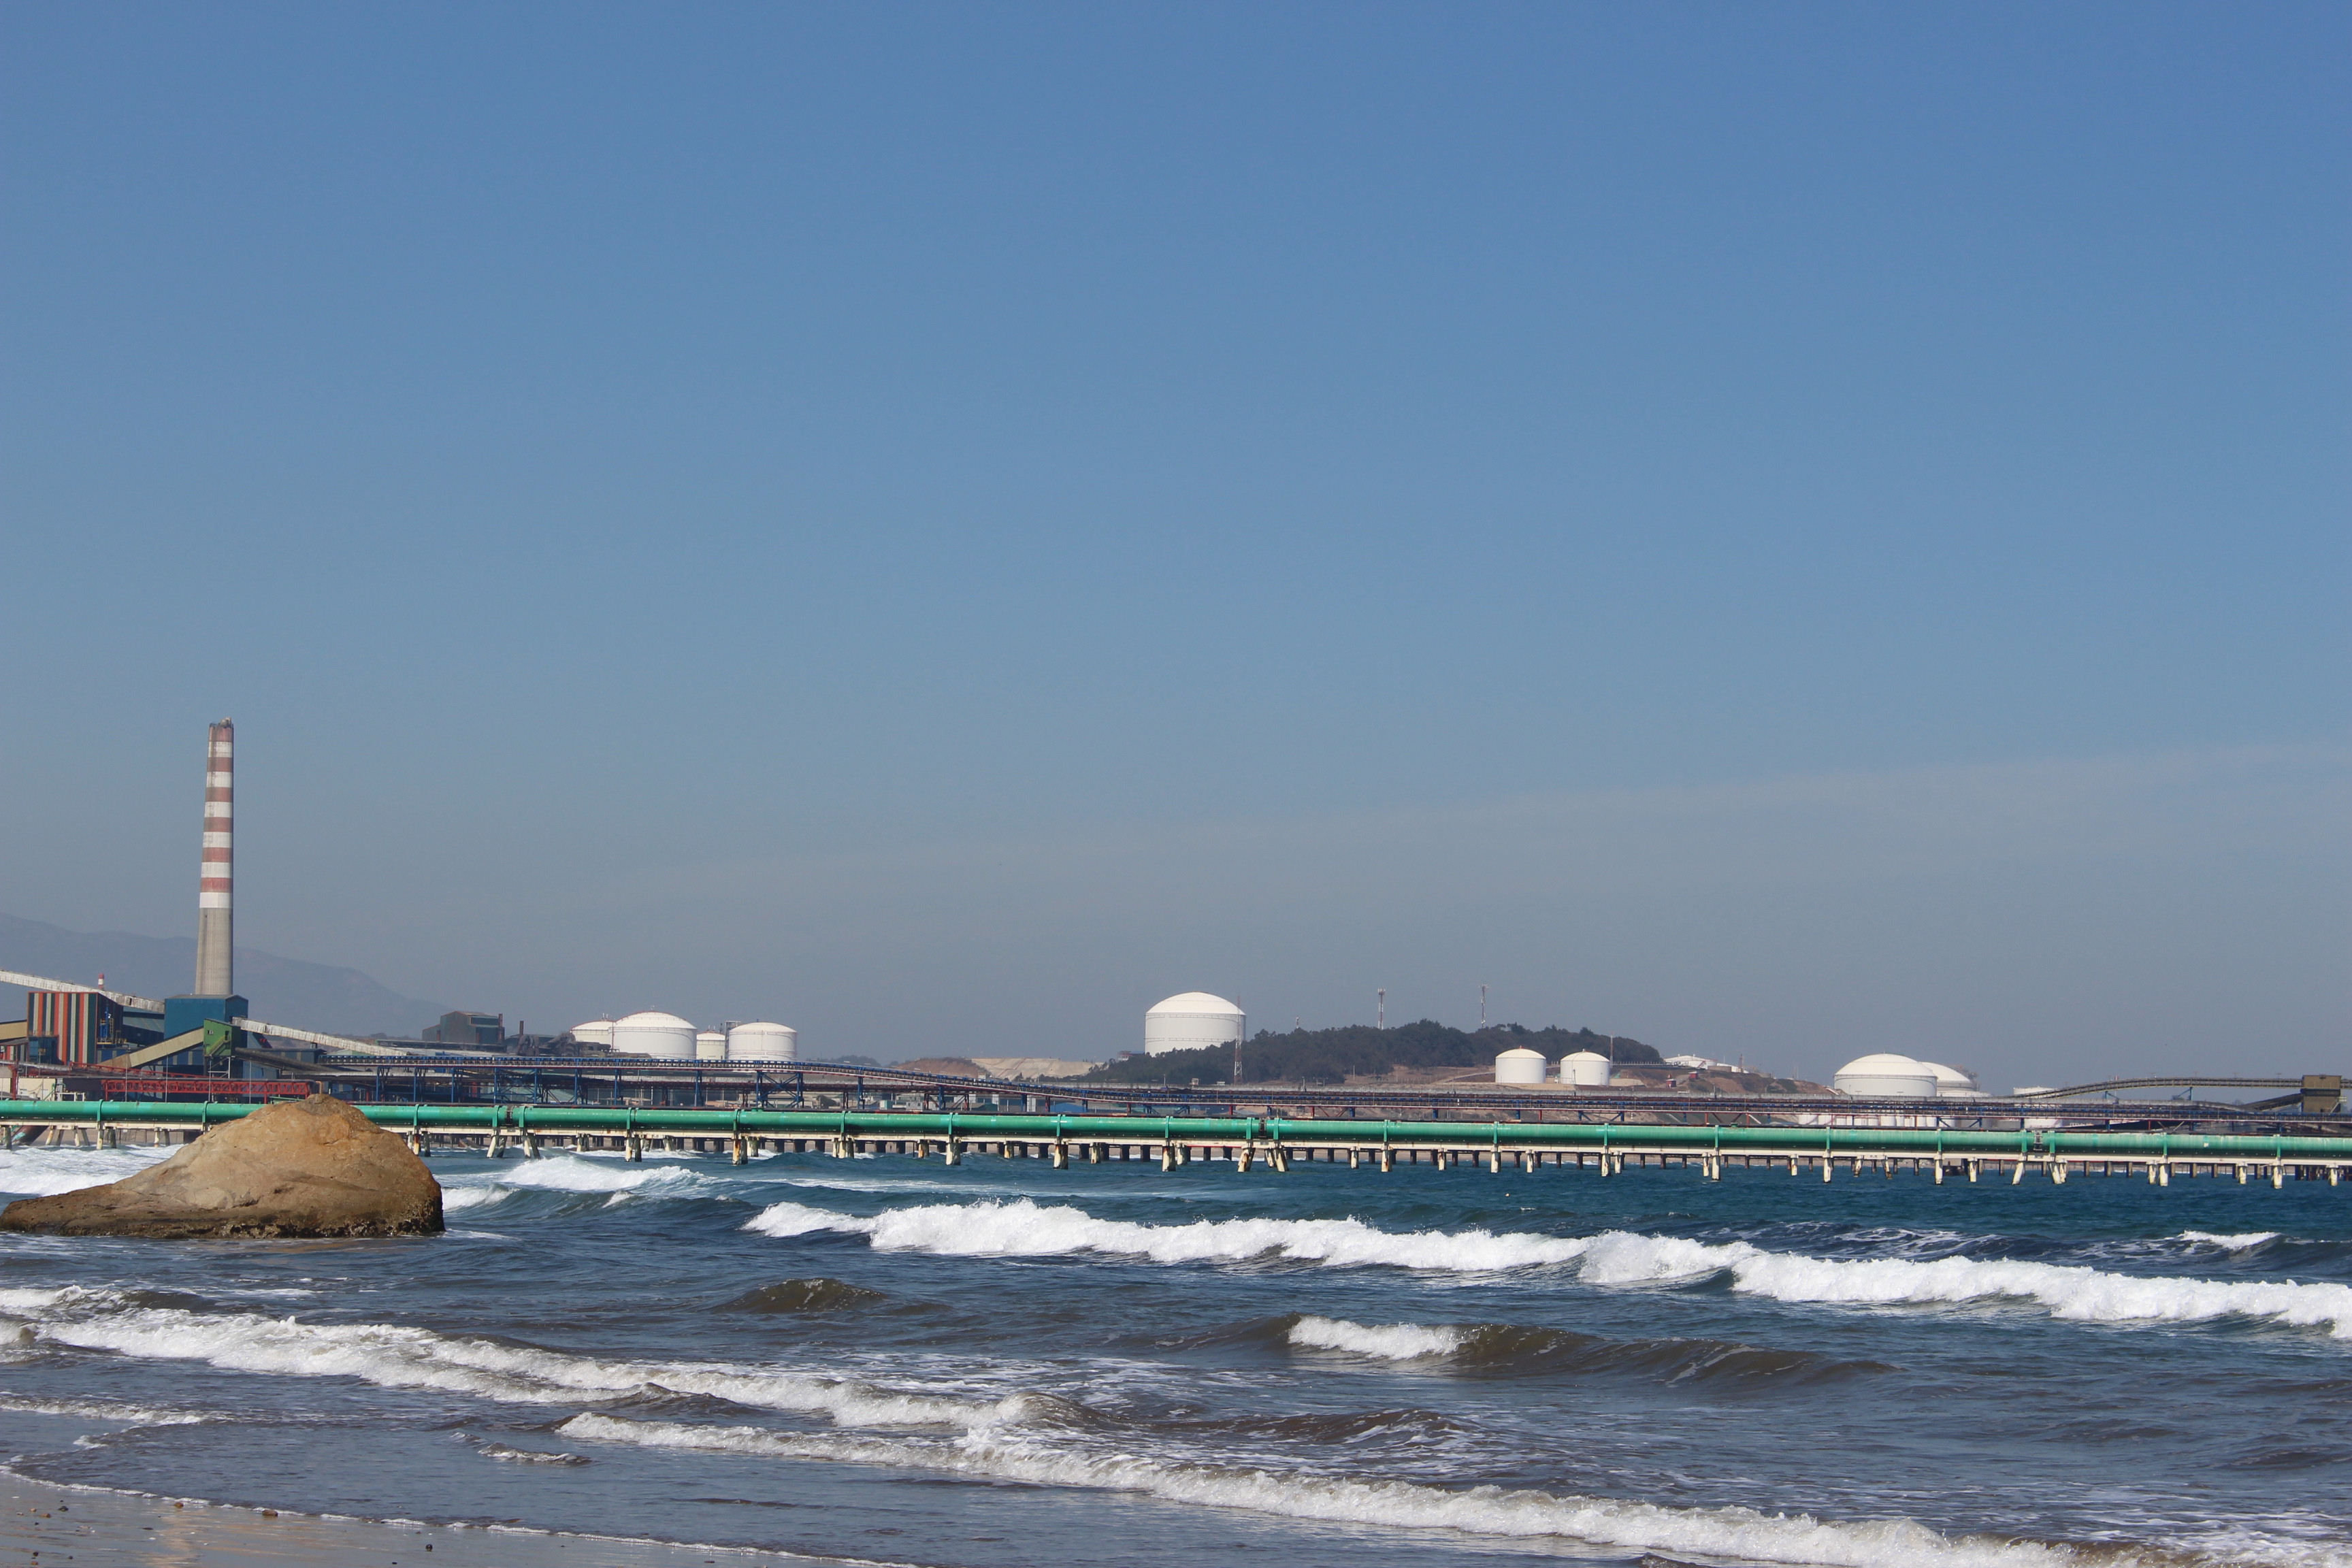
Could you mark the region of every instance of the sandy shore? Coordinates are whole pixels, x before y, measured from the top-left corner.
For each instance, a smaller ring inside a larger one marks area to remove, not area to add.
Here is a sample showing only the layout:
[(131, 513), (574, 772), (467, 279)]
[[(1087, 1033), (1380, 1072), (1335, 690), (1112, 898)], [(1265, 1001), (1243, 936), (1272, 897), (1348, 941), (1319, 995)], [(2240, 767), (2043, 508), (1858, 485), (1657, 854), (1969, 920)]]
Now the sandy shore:
[(50, 1568), (68, 1562), (97, 1568), (243, 1568), (248, 1565), (330, 1564), (368, 1568), (745, 1568), (753, 1563), (803, 1563), (826, 1560), (779, 1553), (428, 1525), (389, 1525), (196, 1502), (181, 1503), (50, 1485), (0, 1470), (0, 1568), (36, 1563)]

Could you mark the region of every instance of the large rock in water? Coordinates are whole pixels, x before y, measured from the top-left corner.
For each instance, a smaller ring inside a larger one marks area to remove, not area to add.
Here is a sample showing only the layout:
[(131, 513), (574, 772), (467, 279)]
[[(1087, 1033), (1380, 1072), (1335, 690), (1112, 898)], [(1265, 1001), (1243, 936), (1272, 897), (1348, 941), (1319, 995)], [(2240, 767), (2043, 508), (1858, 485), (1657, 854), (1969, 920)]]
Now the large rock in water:
[(441, 1188), (424, 1163), (395, 1134), (383, 1131), (342, 1100), (315, 1094), (302, 1100), (281, 1100), (211, 1130), (154, 1167), (108, 1185), (13, 1202), (0, 1212), (0, 1230), (159, 1237), (374, 1237), (438, 1233), (444, 1228)]

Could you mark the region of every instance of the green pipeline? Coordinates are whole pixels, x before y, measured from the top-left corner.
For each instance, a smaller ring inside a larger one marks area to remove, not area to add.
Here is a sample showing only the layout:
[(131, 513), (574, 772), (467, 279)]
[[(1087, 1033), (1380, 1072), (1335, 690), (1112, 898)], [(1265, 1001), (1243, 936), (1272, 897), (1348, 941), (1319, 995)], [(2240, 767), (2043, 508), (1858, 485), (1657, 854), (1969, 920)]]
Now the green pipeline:
[[(2352, 1137), (1893, 1128), (1415, 1121), (682, 1109), (366, 1104), (356, 1109), (392, 1131), (605, 1135), (666, 1135), (1089, 1142), (1339, 1146), (1595, 1152), (1614, 1151), (1761, 1156), (2053, 1157), (2089, 1160), (2267, 1161), (2352, 1164)], [(0, 1100), (0, 1124), (204, 1127), (239, 1119), (257, 1108), (242, 1104), (142, 1101)]]

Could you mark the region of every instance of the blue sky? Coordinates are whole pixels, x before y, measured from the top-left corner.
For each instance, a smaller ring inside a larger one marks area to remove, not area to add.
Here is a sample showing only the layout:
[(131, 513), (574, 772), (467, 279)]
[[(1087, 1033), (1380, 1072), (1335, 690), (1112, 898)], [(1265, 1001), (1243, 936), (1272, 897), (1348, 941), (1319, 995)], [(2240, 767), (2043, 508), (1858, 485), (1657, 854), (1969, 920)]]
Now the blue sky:
[(403, 991), (555, 1022), (615, 1006), (783, 1018), (840, 1050), (1105, 1051), (1160, 994), (1220, 989), (1269, 1024), (1426, 1014), (1575, 1023), (1816, 1071), (1886, 1044), (2103, 1070), (2242, 1039), (2292, 1060), (2346, 1057), (2347, 13), (2332, 6), (15, 6), (0, 16), (0, 306), (12, 751), (0, 907), (80, 928), (187, 929), (203, 722), (240, 723), (240, 936), (272, 952), (362, 967)]

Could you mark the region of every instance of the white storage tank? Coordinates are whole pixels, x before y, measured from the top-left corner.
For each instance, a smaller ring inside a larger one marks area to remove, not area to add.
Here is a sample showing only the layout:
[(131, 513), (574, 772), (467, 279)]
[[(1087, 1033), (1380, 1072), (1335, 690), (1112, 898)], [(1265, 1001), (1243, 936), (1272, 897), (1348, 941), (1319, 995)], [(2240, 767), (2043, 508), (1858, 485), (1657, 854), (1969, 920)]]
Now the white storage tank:
[(573, 1026), (569, 1032), (573, 1039), (580, 1044), (599, 1046), (608, 1048), (612, 1046), (614, 1023), (607, 1019), (598, 1019)]
[(1940, 1098), (1982, 1098), (1982, 1093), (1977, 1078), (1965, 1070), (1939, 1063), (1923, 1061), (1920, 1065), (1928, 1069), (1937, 1080), (1937, 1095)]
[(1497, 1055), (1494, 1063), (1495, 1082), (1498, 1084), (1539, 1084), (1545, 1081), (1549, 1068), (1548, 1060), (1541, 1053), (1527, 1047), (1515, 1047)]
[(634, 1014), (613, 1023), (611, 1047), (616, 1053), (669, 1059), (694, 1059), (697, 1030), (689, 1021), (667, 1013), (649, 1011)]
[(1859, 1098), (1934, 1098), (1937, 1091), (1937, 1077), (1928, 1066), (1906, 1056), (1892, 1053), (1877, 1053), (1853, 1059), (1835, 1072), (1831, 1086), (1839, 1092)]
[(727, 1059), (730, 1061), (791, 1061), (797, 1058), (797, 1036), (794, 1028), (770, 1022), (751, 1022), (734, 1025), (727, 1035)]
[(1245, 1015), (1235, 1004), (1208, 993), (1192, 992), (1171, 996), (1149, 1009), (1145, 1017), (1144, 1044), (1147, 1055), (1232, 1045), (1245, 1039)]
[(1572, 1053), (1563, 1058), (1559, 1065), (1560, 1082), (1578, 1087), (1605, 1087), (1610, 1084), (1614, 1066), (1606, 1056), (1587, 1050)]
[(719, 1031), (702, 1031), (696, 1034), (694, 1041), (694, 1058), (702, 1061), (723, 1061), (727, 1059), (728, 1037)]

